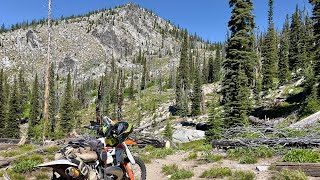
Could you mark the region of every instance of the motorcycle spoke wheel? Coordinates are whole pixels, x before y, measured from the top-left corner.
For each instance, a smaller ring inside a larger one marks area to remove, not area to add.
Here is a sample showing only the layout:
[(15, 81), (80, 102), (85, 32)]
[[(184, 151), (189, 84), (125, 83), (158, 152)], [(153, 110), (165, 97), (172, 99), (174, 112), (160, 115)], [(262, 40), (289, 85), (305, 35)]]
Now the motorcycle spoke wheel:
[(134, 159), (136, 162), (136, 164), (132, 165), (134, 164), (129, 163), (129, 166), (131, 170), (134, 175), (134, 180), (146, 180), (146, 169), (145, 165), (143, 161), (137, 157), (134, 157)]

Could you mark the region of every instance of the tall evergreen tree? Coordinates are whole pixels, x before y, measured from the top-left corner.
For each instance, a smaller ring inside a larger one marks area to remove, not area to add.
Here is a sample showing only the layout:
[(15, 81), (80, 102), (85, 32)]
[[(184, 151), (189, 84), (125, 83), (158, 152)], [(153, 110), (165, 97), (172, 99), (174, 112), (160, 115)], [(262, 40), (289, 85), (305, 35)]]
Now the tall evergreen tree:
[(216, 92), (215, 94), (214, 92), (213, 97), (209, 102), (209, 110), (208, 115), (209, 113), (208, 122), (208, 126), (210, 127), (205, 133), (206, 137), (206, 141), (211, 143), (212, 141), (213, 140), (222, 138), (223, 122), (223, 118), (222, 116), (221, 109), (219, 109), (219, 101), (220, 100), (216, 99)]
[(105, 75), (105, 76), (103, 84), (104, 88), (102, 89), (104, 90), (103, 95), (103, 114), (107, 116), (109, 116), (110, 110), (109, 111), (110, 105), (110, 88), (111, 90), (110, 84), (110, 80), (108, 72), (106, 70)]
[[(320, 83), (320, 1), (318, 0), (309, 0), (309, 1), (313, 6), (313, 16), (312, 18), (314, 22), (313, 26), (314, 32), (314, 56), (313, 63), (315, 76), (316, 78), (318, 83)], [(318, 84), (317, 96), (319, 99), (320, 95), (320, 87)]]
[(134, 100), (134, 73), (132, 69), (131, 72), (131, 77), (130, 81), (129, 94), (129, 98), (130, 100)]
[(289, 17), (287, 14), (286, 19), (286, 21), (285, 21), (281, 36), (280, 44), (279, 61), (279, 65), (278, 63), (279, 69), (279, 74), (278, 72), (280, 84), (282, 85), (287, 82), (290, 78), (289, 63), (289, 38), (290, 28), (289, 21)]
[(73, 127), (72, 123), (73, 119), (73, 114), (72, 93), (71, 80), (70, 71), (67, 77), (67, 84), (66, 84), (64, 96), (63, 103), (60, 114), (61, 114), (60, 126), (62, 127), (62, 131), (65, 133), (66, 133), (71, 131)]
[(49, 76), (49, 110), (48, 119), (50, 126), (50, 131), (52, 134), (55, 130), (56, 124), (56, 119), (55, 117), (57, 113), (57, 97), (55, 85), (55, 66), (52, 62), (49, 71), (50, 75)]
[(1, 69), (0, 76), (0, 138), (3, 138), (4, 136), (5, 124), (6, 126), (6, 121), (5, 116), (6, 118), (6, 111), (5, 113), (6, 108), (5, 105), (6, 105), (5, 101), (4, 92), (3, 80), (4, 78), (3, 69)]
[(214, 72), (215, 74), (214, 69), (214, 59), (212, 53), (209, 58), (208, 69), (208, 73), (209, 71), (208, 76), (208, 83), (213, 83), (214, 81)]
[(143, 56), (145, 55), (141, 56), (141, 60), (140, 60), (142, 63), (143, 67), (143, 71), (141, 83), (141, 90), (145, 90), (147, 87), (147, 83), (146, 79), (147, 75), (147, 65), (146, 58)]
[(295, 13), (292, 16), (292, 20), (290, 28), (290, 37), (289, 56), (289, 66), (291, 71), (295, 72), (301, 67), (302, 63), (300, 57), (301, 49), (301, 45), (302, 41), (300, 35), (301, 37), (302, 27), (302, 21), (298, 6), (297, 4)]
[(20, 103), (20, 116), (27, 108), (26, 106), (28, 102), (28, 89), (27, 84), (25, 80), (23, 71), (21, 69), (19, 72), (19, 80), (18, 78), (19, 84), (19, 95), (20, 99), (19, 97)]
[(275, 84), (274, 80), (277, 76), (278, 62), (278, 50), (277, 39), (274, 27), (273, 16), (273, 8), (274, 0), (269, 0), (269, 11), (268, 22), (269, 20), (268, 32), (265, 39), (263, 57), (264, 55), (263, 72), (263, 86), (266, 90), (271, 88), (275, 88)]
[(209, 77), (208, 73), (209, 75), (208, 64), (205, 54), (204, 53), (204, 58), (202, 72), (202, 77), (203, 81), (202, 79), (203, 84), (207, 84), (208, 82), (208, 75)]
[(257, 60), (257, 55), (253, 48), (253, 46), (255, 39), (253, 31), (255, 26), (253, 14), (251, 12), (253, 9), (253, 4), (251, 0), (229, 0), (230, 7), (233, 7), (231, 19), (229, 22), (229, 27), (231, 31), (231, 36), (228, 40), (228, 46), (226, 52), (226, 59), (223, 64), (225, 73), (222, 84), (222, 91), (224, 107), (224, 122), (227, 127), (238, 125), (244, 125), (247, 120), (247, 111), (251, 108), (246, 105), (249, 100), (248, 88), (252, 86), (254, 78), (254, 72), (253, 68)]
[(39, 89), (39, 85), (38, 76), (36, 73), (35, 78), (33, 84), (31, 98), (30, 104), (31, 106), (29, 114), (29, 125), (28, 134), (29, 138), (33, 137), (34, 135), (34, 127), (39, 123), (39, 119), (38, 119), (40, 112)]
[(9, 107), (8, 119), (6, 129), (5, 128), (6, 133), (6, 137), (11, 138), (16, 138), (16, 139), (20, 137), (19, 117), (19, 107), (20, 105), (18, 93), (18, 85), (16, 78), (14, 78), (14, 82), (12, 88), (10, 96)]
[(182, 116), (186, 116), (188, 112), (187, 93), (188, 95), (187, 91), (189, 90), (189, 80), (188, 73), (189, 75), (188, 58), (188, 34), (186, 30), (184, 33), (184, 39), (182, 44), (180, 61), (177, 74), (178, 72), (176, 83), (176, 108), (178, 112), (178, 114)]
[(213, 65), (213, 72), (214, 72), (213, 76), (213, 80), (214, 82), (218, 82), (220, 80), (221, 72), (221, 68), (222, 68), (221, 66), (222, 62), (221, 55), (221, 48), (219, 45), (218, 48), (216, 50), (216, 56), (215, 61)]
[(193, 93), (191, 99), (192, 104), (191, 109), (191, 115), (193, 116), (197, 116), (201, 114), (201, 109), (200, 111), (201, 105), (201, 93), (202, 95), (201, 88), (201, 77), (200, 68), (198, 65), (195, 69), (195, 79), (193, 85)]

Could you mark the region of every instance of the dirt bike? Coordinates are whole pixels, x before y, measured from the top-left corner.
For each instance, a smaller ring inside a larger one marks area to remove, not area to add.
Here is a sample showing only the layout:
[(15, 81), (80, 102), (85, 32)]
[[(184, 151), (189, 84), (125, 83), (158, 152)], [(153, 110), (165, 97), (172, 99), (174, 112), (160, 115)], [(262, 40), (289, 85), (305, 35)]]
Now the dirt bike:
[[(52, 168), (53, 172), (52, 180), (67, 180), (71, 179), (80, 180), (146, 180), (146, 168), (144, 162), (137, 157), (133, 156), (128, 147), (128, 145), (134, 145), (137, 143), (127, 137), (132, 131), (121, 137), (123, 141), (109, 145), (104, 136), (97, 139), (88, 141), (83, 139), (69, 142), (66, 146), (59, 150), (59, 160), (52, 161), (47, 163), (41, 164), (37, 166), (38, 168), (45, 167)], [(107, 131), (108, 135), (113, 134), (115, 130), (111, 128), (112, 121), (108, 118), (104, 118), (104, 124), (108, 126)], [(101, 127), (93, 122), (92, 121), (90, 126), (85, 126), (85, 128), (98, 131), (101, 131)], [(85, 164), (85, 167), (80, 163)]]

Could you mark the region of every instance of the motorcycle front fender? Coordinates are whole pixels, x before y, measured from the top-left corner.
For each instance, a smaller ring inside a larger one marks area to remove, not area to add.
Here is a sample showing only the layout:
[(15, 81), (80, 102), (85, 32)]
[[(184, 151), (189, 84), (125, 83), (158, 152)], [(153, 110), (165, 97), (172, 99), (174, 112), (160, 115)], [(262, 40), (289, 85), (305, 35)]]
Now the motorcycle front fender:
[(122, 143), (123, 147), (124, 146), (126, 154), (132, 165), (133, 164), (134, 165), (135, 163), (136, 165), (136, 163), (133, 156), (128, 147), (125, 143)]

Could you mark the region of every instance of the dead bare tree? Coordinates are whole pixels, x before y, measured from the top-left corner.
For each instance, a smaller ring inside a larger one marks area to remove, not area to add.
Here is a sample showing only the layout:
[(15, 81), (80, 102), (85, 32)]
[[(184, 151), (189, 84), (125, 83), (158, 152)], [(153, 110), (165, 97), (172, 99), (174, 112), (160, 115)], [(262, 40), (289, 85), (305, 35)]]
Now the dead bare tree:
[(43, 143), (44, 145), (45, 137), (46, 125), (48, 122), (49, 101), (49, 81), (50, 75), (49, 71), (51, 64), (51, 8), (52, 4), (51, 0), (48, 0), (48, 43), (47, 60), (46, 76), (45, 89), (45, 100), (44, 117), (43, 134)]

